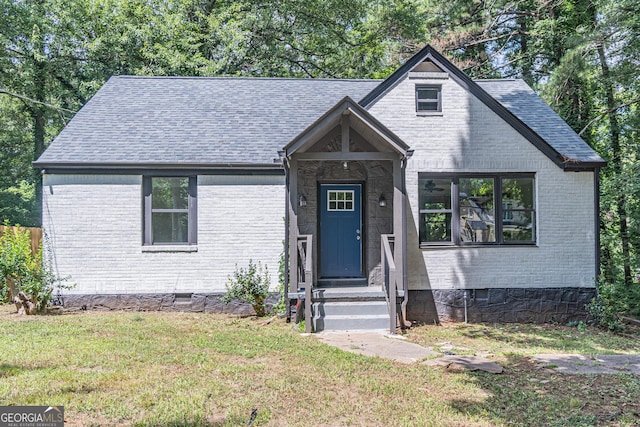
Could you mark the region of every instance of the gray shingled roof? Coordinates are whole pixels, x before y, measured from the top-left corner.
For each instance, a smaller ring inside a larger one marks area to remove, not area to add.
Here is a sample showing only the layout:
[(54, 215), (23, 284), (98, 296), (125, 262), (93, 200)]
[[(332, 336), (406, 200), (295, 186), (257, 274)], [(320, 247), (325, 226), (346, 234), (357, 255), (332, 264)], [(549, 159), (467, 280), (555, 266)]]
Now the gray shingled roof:
[(97, 163), (216, 164), (274, 164), (277, 152), (319, 117), (346, 96), (359, 100), (378, 85), (380, 81), (368, 80), (238, 78), (189, 78), (120, 76), (111, 78), (76, 115), (37, 161), (36, 165)]
[(519, 79), (502, 79), (500, 80), (476, 80), (477, 84), (540, 136), (557, 151), (571, 160), (576, 160), (582, 162), (603, 162), (602, 158), (558, 115), (523, 81)]
[[(370, 80), (223, 78), (135, 77), (122, 76), (111, 78), (79, 112), (35, 164), (42, 167), (59, 166), (150, 164), (163, 165), (187, 164), (196, 165), (273, 165), (278, 151), (347, 95), (358, 101), (379, 85), (380, 81)], [(557, 151), (569, 158), (584, 162), (602, 162), (601, 158), (548, 106), (521, 80), (482, 80), (477, 82), (481, 87), (533, 130)]]

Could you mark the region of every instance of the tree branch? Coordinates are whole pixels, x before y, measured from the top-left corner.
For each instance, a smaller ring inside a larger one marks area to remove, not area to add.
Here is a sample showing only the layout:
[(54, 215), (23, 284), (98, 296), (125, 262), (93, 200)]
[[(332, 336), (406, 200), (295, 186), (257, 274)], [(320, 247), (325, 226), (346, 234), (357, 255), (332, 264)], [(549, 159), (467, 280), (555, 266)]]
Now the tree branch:
[(600, 120), (607, 116), (607, 115), (620, 109), (640, 102), (640, 97), (635, 99), (627, 102), (614, 107), (602, 113), (590, 121), (578, 134), (580, 136), (590, 127), (595, 123)]
[(43, 102), (21, 95), (8, 91), (4, 89), (0, 89), (0, 94), (4, 94), (13, 97), (17, 98), (23, 101), (26, 101), (33, 104), (38, 104), (49, 108), (74, 114), (76, 113), (76, 111), (57, 106)]

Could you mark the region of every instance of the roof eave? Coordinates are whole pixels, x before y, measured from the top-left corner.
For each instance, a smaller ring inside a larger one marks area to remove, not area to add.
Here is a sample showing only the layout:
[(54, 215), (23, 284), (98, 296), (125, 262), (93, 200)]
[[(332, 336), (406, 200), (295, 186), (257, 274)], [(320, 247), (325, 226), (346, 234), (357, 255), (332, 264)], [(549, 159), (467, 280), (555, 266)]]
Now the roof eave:
[(563, 169), (566, 171), (580, 172), (583, 171), (594, 171), (607, 166), (607, 162), (603, 160), (601, 161), (592, 161), (586, 162), (576, 161), (572, 161), (568, 160), (570, 161), (565, 161)]
[(70, 170), (74, 169), (83, 170), (111, 170), (115, 169), (122, 170), (232, 170), (236, 169), (249, 170), (277, 170), (283, 168), (282, 164), (278, 159), (274, 159), (274, 163), (216, 163), (176, 162), (69, 162), (61, 161), (53, 162), (41, 161), (36, 161), (32, 163), (34, 167), (41, 169), (54, 170), (61, 169)]

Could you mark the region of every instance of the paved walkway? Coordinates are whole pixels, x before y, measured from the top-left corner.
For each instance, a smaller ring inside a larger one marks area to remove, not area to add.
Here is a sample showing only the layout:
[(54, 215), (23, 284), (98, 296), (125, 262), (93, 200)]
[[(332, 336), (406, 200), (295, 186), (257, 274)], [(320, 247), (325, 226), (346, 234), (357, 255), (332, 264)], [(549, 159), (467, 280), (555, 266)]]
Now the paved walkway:
[(532, 360), (556, 371), (561, 373), (574, 374), (617, 374), (624, 373), (640, 375), (640, 355), (603, 355), (589, 356), (573, 354), (541, 354), (532, 356)]
[[(407, 341), (404, 337), (391, 335), (378, 332), (320, 332), (312, 335), (326, 344), (354, 353), (369, 356), (384, 358), (407, 364), (421, 362), (425, 365), (432, 366), (442, 366), (452, 370), (481, 370), (494, 373), (501, 373), (503, 369), (500, 365), (482, 357), (462, 355), (443, 355), (428, 347), (424, 347)], [(640, 355), (605, 355), (589, 356), (573, 354), (541, 354), (530, 357), (534, 361), (544, 367), (566, 374), (617, 374), (624, 373), (640, 375)]]
[(374, 332), (321, 332), (312, 335), (327, 344), (353, 353), (370, 356), (376, 356), (392, 360), (403, 363), (414, 363), (422, 360), (428, 357), (440, 354), (430, 349), (407, 341), (401, 336), (395, 337), (389, 334), (378, 333)]

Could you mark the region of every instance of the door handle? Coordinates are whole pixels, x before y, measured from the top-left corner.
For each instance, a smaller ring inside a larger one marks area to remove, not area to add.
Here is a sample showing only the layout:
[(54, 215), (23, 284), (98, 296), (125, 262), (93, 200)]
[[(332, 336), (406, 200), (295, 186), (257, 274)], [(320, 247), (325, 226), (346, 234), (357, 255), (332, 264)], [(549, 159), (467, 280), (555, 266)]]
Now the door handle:
[(360, 236), (359, 235), (355, 238), (358, 240), (360, 240)]

